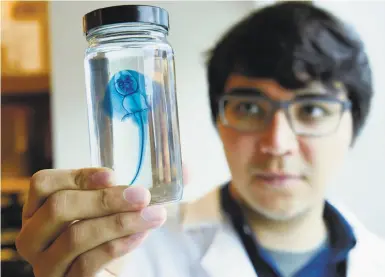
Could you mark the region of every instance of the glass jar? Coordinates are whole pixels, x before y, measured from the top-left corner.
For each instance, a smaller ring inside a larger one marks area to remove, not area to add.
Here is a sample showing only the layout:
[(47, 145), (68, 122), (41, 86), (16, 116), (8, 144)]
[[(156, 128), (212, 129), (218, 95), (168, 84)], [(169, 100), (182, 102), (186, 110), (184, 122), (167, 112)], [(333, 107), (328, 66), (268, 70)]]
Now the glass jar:
[(167, 11), (158, 7), (142, 5), (125, 5), (104, 8), (87, 13), (83, 19), (84, 32), (88, 44), (84, 60), (87, 96), (90, 142), (92, 166), (114, 169), (119, 185), (143, 186), (151, 190), (151, 204), (173, 202), (181, 199), (183, 190), (181, 151), (179, 129), (173, 49), (167, 40), (169, 25)]

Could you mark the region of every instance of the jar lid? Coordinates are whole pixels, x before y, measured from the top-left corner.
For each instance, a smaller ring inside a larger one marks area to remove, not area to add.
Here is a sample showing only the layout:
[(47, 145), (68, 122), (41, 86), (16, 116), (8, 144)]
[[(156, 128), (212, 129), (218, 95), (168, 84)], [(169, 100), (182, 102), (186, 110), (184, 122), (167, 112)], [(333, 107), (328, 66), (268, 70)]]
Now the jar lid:
[(129, 23), (133, 22), (146, 23), (158, 25), (168, 30), (169, 28), (169, 23), (168, 12), (164, 9), (159, 7), (147, 5), (120, 5), (118, 6), (114, 6), (98, 9), (90, 12), (86, 14), (83, 18), (83, 31), (85, 35), (92, 29), (98, 27), (114, 24), (123, 23)]

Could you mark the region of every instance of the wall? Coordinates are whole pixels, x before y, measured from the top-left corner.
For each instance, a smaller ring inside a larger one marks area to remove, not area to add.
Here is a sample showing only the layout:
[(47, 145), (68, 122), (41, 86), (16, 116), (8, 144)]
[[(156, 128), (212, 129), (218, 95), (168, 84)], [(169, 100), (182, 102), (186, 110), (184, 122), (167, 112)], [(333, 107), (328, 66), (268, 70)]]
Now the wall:
[[(223, 31), (250, 10), (252, 2), (182, 2), (145, 3), (158, 5), (167, 9), (170, 14), (171, 26), (169, 40), (174, 47), (176, 58), (177, 84), (183, 159), (186, 164), (189, 174), (188, 195), (192, 197), (196, 194), (200, 194), (225, 180), (228, 175), (228, 170), (223, 157), (221, 145), (211, 124), (208, 103), (203, 52), (210, 48)], [(85, 39), (82, 34), (82, 16), (91, 10), (106, 6), (123, 4), (122, 2), (76, 1), (51, 1), (50, 14), (52, 43), (52, 75), (54, 135), (54, 163), (56, 168), (71, 168), (86, 167), (90, 164), (84, 79), (83, 64), (83, 56), (86, 45)]]

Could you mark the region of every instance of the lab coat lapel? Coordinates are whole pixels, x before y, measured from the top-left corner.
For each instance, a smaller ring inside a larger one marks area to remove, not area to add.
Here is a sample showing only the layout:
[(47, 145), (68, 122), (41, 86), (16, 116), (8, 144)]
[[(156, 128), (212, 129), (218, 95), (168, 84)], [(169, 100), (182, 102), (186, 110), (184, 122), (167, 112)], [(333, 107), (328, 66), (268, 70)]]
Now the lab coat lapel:
[(223, 227), (217, 231), (211, 244), (201, 262), (202, 267), (205, 269), (209, 277), (232, 277), (236, 276), (249, 277), (256, 277), (256, 275), (253, 267), (237, 236), (230, 229)]
[(202, 198), (184, 205), (182, 213), (183, 215), (183, 225), (186, 230), (199, 228), (208, 224), (217, 228), (216, 232), (207, 250), (201, 259), (201, 265), (208, 274), (209, 277), (232, 277), (236, 276), (249, 277), (256, 277), (253, 267), (242, 245), (230, 224), (226, 224), (220, 208), (220, 189), (216, 188), (207, 194)]
[(364, 276), (377, 277), (381, 277), (385, 276), (385, 256), (384, 258), (385, 243), (378, 237), (367, 229), (357, 217), (353, 214), (342, 204), (337, 202), (332, 204), (345, 218), (353, 228), (355, 235), (357, 238), (357, 245), (351, 250), (348, 259), (347, 277), (360, 277)]
[[(368, 235), (362, 234), (358, 238), (358, 243), (354, 249), (351, 252), (348, 260), (347, 277), (360, 277), (364, 276), (377, 277), (381, 277), (385, 276), (385, 265), (384, 248), (371, 242), (369, 237), (367, 238)], [(383, 249), (379, 252), (378, 249)]]

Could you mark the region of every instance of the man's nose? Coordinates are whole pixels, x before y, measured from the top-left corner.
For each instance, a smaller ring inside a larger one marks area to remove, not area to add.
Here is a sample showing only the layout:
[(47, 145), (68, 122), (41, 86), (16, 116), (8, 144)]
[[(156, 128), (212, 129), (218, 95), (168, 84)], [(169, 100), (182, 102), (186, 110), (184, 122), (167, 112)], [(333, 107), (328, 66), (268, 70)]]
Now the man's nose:
[(263, 153), (272, 155), (277, 156), (283, 156), (292, 154), (296, 151), (298, 147), (297, 138), (291, 127), (288, 119), (283, 111), (277, 111), (273, 116), (270, 122), (267, 126), (264, 132), (260, 142), (260, 149)]

